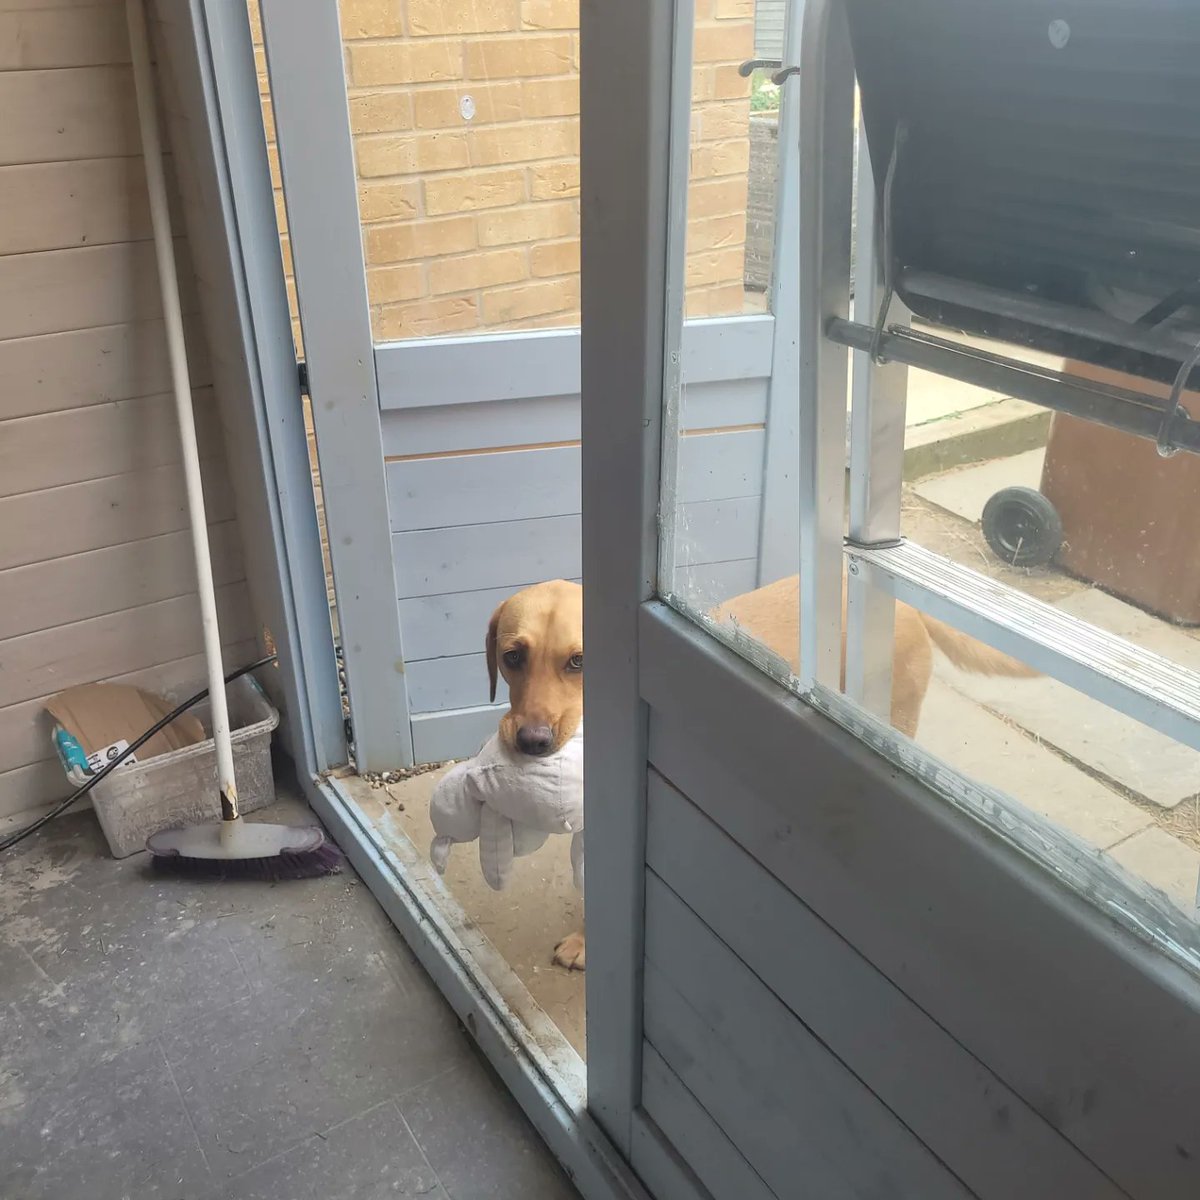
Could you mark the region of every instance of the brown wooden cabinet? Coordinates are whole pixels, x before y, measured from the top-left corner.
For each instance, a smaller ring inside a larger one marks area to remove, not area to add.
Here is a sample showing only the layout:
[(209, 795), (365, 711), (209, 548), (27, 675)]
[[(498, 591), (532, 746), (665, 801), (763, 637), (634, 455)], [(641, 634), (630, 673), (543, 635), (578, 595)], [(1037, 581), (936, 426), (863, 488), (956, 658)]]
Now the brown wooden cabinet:
[[(1077, 418), (1056, 413), (1049, 433), (1041, 489), (1061, 515), (1065, 537), (1057, 562), (1068, 571), (1169, 620), (1200, 625), (1200, 456), (1182, 452), (1169, 459), (1160, 456), (1152, 442)], [(1068, 374), (1111, 384), (1151, 391), (1165, 398), (1169, 389), (1112, 371), (1072, 363)], [(1200, 411), (1200, 400), (1191, 392), (1184, 403), (1193, 416)]]

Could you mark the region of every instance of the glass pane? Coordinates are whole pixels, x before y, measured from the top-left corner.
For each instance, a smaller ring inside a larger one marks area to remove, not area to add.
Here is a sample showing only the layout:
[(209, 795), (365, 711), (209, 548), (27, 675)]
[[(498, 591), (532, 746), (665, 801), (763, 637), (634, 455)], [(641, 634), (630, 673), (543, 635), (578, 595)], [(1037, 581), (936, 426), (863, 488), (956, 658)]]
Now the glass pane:
[[(673, 514), (666, 519), (663, 587), (702, 611), (754, 584), (759, 553), (764, 475), (765, 428), (774, 339), (771, 309), (776, 249), (780, 234), (776, 221), (780, 175), (780, 86), (771, 80), (783, 55), (783, 6), (772, 2), (756, 8), (749, 0), (702, 0), (696, 6), (692, 56), (685, 196), (676, 208), (677, 220), (686, 221), (681, 250), (686, 316), (679, 359), (679, 436), (667, 453), (675, 475)], [(774, 66), (754, 66), (753, 60), (766, 60)]]
[[(1082, 155), (1066, 182), (1023, 120), (985, 109), (968, 130), (952, 99), (964, 87), (981, 106), (990, 93), (959, 68), (927, 83), (941, 98), (935, 122), (951, 143), (925, 140), (895, 118), (892, 74), (879, 84), (866, 42), (855, 45), (865, 132), (874, 164), (857, 190), (848, 152), (860, 120), (849, 77), (830, 72), (828, 102), (845, 120), (827, 127), (821, 155), (798, 163), (827, 184), (820, 253), (800, 262), (822, 282), (821, 338), (804, 327), (790, 278), (778, 278), (762, 316), (683, 325), (664, 461), (661, 594), (788, 686), (847, 718), (864, 707), (895, 730), (870, 736), (876, 746), (931, 779), (934, 759), (955, 769), (937, 776), (947, 796), (1120, 911), (1197, 964), (1196, 900), (1200, 863), (1200, 461), (1192, 452), (1163, 457), (1149, 438), (1016, 398), (1047, 372), (1142, 394), (1141, 407), (1162, 414), (1176, 369), (1200, 337), (1194, 254), (1200, 222), (1152, 182), (1137, 193), (1105, 185), (1114, 164)], [(866, 562), (846, 584), (853, 604), (824, 629), (801, 601), (801, 505), (808, 486), (798, 430), (817, 429), (821, 494), (812, 511), (826, 541), (811, 560), (832, 583), (843, 570), (840, 531), (870, 547), (905, 540), (884, 574)], [(874, 368), (861, 348), (839, 373), (844, 347), (830, 320), (850, 320), (859, 348), (871, 343), (885, 292), (872, 258), (888, 253), (916, 316), (895, 296), (881, 314), (894, 360)], [(943, 599), (964, 582), (978, 611), (998, 617), (976, 639), (891, 597), (923, 550), (914, 603), (950, 616)], [(833, 700), (823, 700), (799, 660), (803, 630), (828, 647)], [(694, 89), (686, 269), (694, 261), (702, 91)], [(1065, 231), (1054, 204), (1028, 204), (1022, 187), (1068, 197), (1080, 214), (1099, 204), (1098, 224)], [(978, 386), (894, 361), (915, 348), (941, 353)], [(829, 369), (808, 395), (792, 345), (806, 339)], [(974, 138), (982, 128), (992, 155), (1016, 154), (1037, 167), (998, 177)], [(1171, 121), (1197, 104), (1173, 75), (1161, 83)], [(888, 238), (872, 244), (888, 173), (894, 180)], [(776, 253), (788, 264), (802, 229), (776, 229)], [(922, 16), (893, 9), (900, 44)], [(1120, 680), (1151, 669), (1148, 700)], [(965, 147), (969, 168), (938, 159), (950, 144)], [(806, 218), (790, 193), (779, 208), (785, 222)], [(839, 246), (855, 215), (868, 241)], [(1200, 395), (1184, 390), (1179, 411), (1200, 415)], [(786, 152), (775, 173), (785, 192), (793, 176)], [(992, 370), (997, 355), (1022, 368), (1002, 377)], [(1148, 328), (1175, 354), (1145, 349)], [(1032, 633), (1033, 644), (1004, 632), (1005, 623)], [(786, 94), (783, 119), (788, 122), (800, 98)], [(1014, 20), (1002, 7), (988, 10), (988, 21)], [(1077, 335), (1094, 320), (1109, 336)], [(763, 103), (752, 73), (751, 114)], [(746, 208), (756, 212), (753, 164)], [(710, 44), (698, 17), (697, 48)], [(1025, 596), (1047, 606), (1025, 612)]]

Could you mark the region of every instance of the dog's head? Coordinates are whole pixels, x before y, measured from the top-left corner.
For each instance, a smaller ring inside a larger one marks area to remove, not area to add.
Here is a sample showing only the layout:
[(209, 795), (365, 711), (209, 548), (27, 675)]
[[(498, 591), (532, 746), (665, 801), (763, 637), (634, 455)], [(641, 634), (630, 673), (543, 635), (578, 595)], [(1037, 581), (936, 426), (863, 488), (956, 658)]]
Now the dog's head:
[(495, 699), (498, 671), (508, 684), (511, 707), (500, 723), (500, 736), (509, 747), (532, 756), (548, 755), (560, 749), (576, 732), (583, 714), (583, 612), (582, 589), (578, 584), (559, 580), (527, 587), (501, 604), (491, 618), (485, 640), (491, 699)]

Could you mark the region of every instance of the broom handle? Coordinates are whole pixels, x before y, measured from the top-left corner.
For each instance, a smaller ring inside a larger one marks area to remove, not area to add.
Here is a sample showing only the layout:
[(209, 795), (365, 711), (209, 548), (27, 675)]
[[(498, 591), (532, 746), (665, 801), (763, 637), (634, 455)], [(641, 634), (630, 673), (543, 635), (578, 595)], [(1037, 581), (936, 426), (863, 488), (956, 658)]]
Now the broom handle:
[(187, 362), (173, 240), (169, 214), (143, 0), (125, 0), (140, 131), (175, 402), (177, 412), (202, 622), (223, 820), (233, 820), (239, 816), (227, 701), (223, 677), (222, 656), (191, 388)]

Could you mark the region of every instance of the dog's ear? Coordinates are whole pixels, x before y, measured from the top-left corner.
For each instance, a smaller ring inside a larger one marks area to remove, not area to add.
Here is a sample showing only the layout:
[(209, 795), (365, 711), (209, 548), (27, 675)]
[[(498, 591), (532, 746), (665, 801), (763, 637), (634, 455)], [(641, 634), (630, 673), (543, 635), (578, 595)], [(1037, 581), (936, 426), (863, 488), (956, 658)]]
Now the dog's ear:
[(490, 702), (494, 702), (497, 688), (498, 659), (497, 646), (499, 622), (504, 608), (504, 601), (495, 610), (489, 622), (485, 643), (487, 666), (489, 678), (489, 692)]

